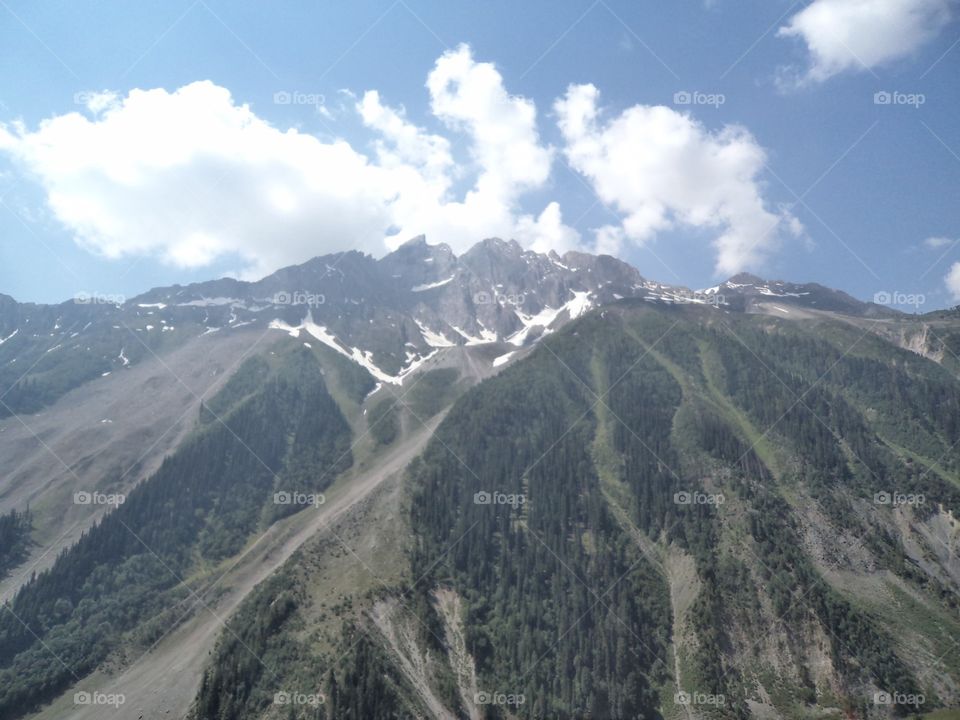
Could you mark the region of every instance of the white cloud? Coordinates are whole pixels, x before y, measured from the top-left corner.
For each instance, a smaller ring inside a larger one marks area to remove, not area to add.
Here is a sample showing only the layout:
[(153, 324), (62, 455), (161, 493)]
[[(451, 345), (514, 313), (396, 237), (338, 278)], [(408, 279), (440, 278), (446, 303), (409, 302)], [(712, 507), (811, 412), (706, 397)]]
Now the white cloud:
[(377, 131), (382, 137), (375, 144), (378, 157), (382, 166), (389, 168), (400, 168), (411, 165), (422, 170), (425, 177), (437, 183), (438, 189), (444, 192), (450, 187), (449, 173), (454, 164), (449, 141), (444, 137), (427, 133), (406, 120), (404, 112), (384, 106), (377, 91), (372, 90), (366, 92), (356, 108), (366, 126)]
[(956, 242), (950, 238), (939, 236), (929, 237), (923, 241), (924, 246), (931, 249), (938, 249)]
[(621, 226), (606, 226), (596, 231), (596, 250), (607, 252), (617, 251), (625, 240), (645, 244), (660, 231), (680, 226), (716, 230), (716, 269), (719, 274), (731, 274), (758, 264), (785, 231), (795, 235), (803, 230), (798, 221), (788, 213), (774, 213), (766, 208), (758, 178), (767, 158), (764, 151), (746, 129), (733, 125), (713, 134), (689, 116), (662, 106), (635, 105), (604, 124), (599, 121), (598, 90), (592, 85), (574, 85), (554, 106), (566, 144), (564, 151), (572, 166), (590, 180), (599, 197), (624, 215)]
[(955, 262), (951, 267), (944, 279), (947, 288), (955, 301), (960, 301), (960, 262)]
[(545, 253), (551, 250), (561, 253), (578, 248), (580, 244), (580, 237), (577, 231), (564, 224), (559, 204), (551, 201), (536, 219), (529, 215), (522, 216), (518, 220), (513, 236), (523, 245), (537, 252)]
[(102, 112), (108, 108), (113, 106), (117, 103), (119, 99), (116, 93), (108, 90), (103, 91), (83, 92), (76, 94), (75, 100), (84, 105), (87, 109), (96, 114)]
[(342, 141), (327, 143), (293, 130), (282, 132), (256, 116), (247, 105), (236, 105), (227, 90), (205, 81), (192, 83), (172, 93), (165, 90), (133, 90), (124, 98), (95, 104), (101, 111), (89, 117), (74, 112), (44, 120), (34, 132), (19, 124), (0, 128), (0, 149), (10, 153), (45, 187), (49, 208), (83, 247), (112, 259), (130, 255), (153, 255), (181, 267), (203, 266), (224, 255), (236, 253), (251, 274), (262, 273), (326, 250), (355, 246), (372, 251), (380, 248), (383, 231), (391, 221), (388, 202), (391, 190), (382, 171)]
[(810, 56), (810, 66), (800, 81), (820, 82), (844, 71), (872, 68), (908, 56), (930, 39), (951, 19), (951, 0), (816, 0), (791, 17), (778, 33), (779, 37), (797, 37), (804, 41)]
[[(21, 123), (0, 124), (0, 152), (13, 157), (43, 187), (50, 210), (84, 248), (109, 258), (148, 256), (184, 267), (199, 267), (227, 258), (243, 276), (255, 276), (328, 252), (357, 249), (379, 255), (418, 233), (462, 251), (484, 237), (514, 238), (527, 248), (562, 251), (583, 247), (579, 232), (565, 224), (559, 202), (524, 208), (528, 194), (548, 188), (557, 151), (540, 138), (535, 103), (509, 93), (495, 65), (476, 61), (466, 45), (441, 55), (425, 81), (436, 129), (428, 129), (412, 121), (402, 107), (390, 107), (375, 89), (358, 96), (346, 90), (338, 93), (337, 119), (354, 112), (370, 136), (369, 146), (355, 147), (342, 140), (323, 140), (302, 131), (275, 127), (210, 81), (195, 82), (172, 92), (162, 89), (88, 93), (80, 99), (87, 110), (50, 117), (31, 130)], [(628, 242), (645, 243), (661, 230), (683, 225), (716, 232), (717, 270), (728, 274), (759, 262), (781, 233), (800, 230), (794, 217), (767, 209), (758, 180), (766, 155), (747, 130), (734, 126), (712, 133), (688, 116), (665, 107), (634, 106), (607, 123), (599, 122), (595, 87), (574, 85), (555, 105), (569, 163), (591, 181), (602, 199), (623, 214), (623, 223), (596, 229), (592, 246), (595, 251), (618, 255)]]
[[(451, 157), (449, 142), (408, 122), (403, 111), (383, 106), (377, 93), (367, 92), (358, 107), (366, 125), (381, 136), (376, 146), (380, 163), (397, 173), (397, 186), (403, 188), (393, 205), (395, 231), (386, 241), (393, 248), (412, 235), (424, 233), (427, 237), (450, 244), (456, 251), (464, 250), (483, 237), (514, 238), (529, 249), (562, 251), (579, 246), (579, 233), (563, 223), (559, 204), (550, 202), (538, 216), (523, 213), (519, 205), (524, 193), (544, 186), (550, 177), (554, 151), (540, 142), (534, 102), (508, 93), (494, 64), (476, 62), (466, 44), (439, 57), (427, 80), (432, 112), (451, 133), (461, 133), (467, 138), (471, 163), (458, 171)], [(450, 189), (459, 172), (467, 172), (475, 181), (462, 198), (451, 197)]]
[[(552, 249), (562, 252), (578, 246), (580, 238), (576, 230), (564, 224), (558, 203), (549, 203), (538, 216), (523, 213), (519, 206), (522, 194), (545, 186), (550, 177), (554, 151), (542, 143), (537, 128), (537, 111), (533, 101), (508, 94), (502, 77), (493, 64), (475, 62), (468, 46), (462, 45), (441, 55), (427, 79), (431, 110), (450, 132), (464, 134), (468, 140), (470, 157), (466, 170), (475, 180), (462, 199), (450, 197), (449, 188), (453, 170), (449, 167), (444, 174), (447, 184), (437, 183), (415, 190), (409, 185), (396, 204), (396, 225), (402, 229), (387, 240), (394, 247), (411, 235), (422, 232), (429, 238), (444, 240), (456, 250), (466, 249), (481, 238), (493, 236), (514, 238), (526, 247), (542, 250)], [(400, 149), (400, 136), (408, 147), (415, 146), (419, 149), (406, 155), (410, 162), (418, 152), (423, 157), (438, 155), (435, 144), (423, 130), (406, 124), (403, 129), (378, 127), (385, 140)], [(386, 109), (388, 115), (402, 118), (402, 112)]]
[(539, 187), (549, 178), (553, 151), (541, 145), (536, 124), (536, 111), (534, 103), (527, 99), (509, 95), (504, 88), (501, 76), (492, 63), (475, 63), (468, 46), (462, 44), (457, 50), (444, 53), (427, 79), (433, 113), (452, 129), (466, 131), (472, 139), (472, 153), (481, 171), (474, 192), (495, 194), (510, 199), (518, 189)]
[(605, 225), (595, 230), (594, 246), (591, 250), (598, 254), (603, 254), (617, 256), (622, 252), (624, 241), (624, 232), (622, 227), (611, 225)]
[[(89, 111), (53, 116), (31, 130), (21, 123), (0, 124), (0, 147), (43, 186), (50, 210), (84, 248), (110, 258), (144, 255), (184, 267), (198, 267), (235, 254), (246, 276), (255, 276), (328, 252), (355, 248), (378, 255), (412, 236), (425, 232), (433, 242), (445, 241), (460, 251), (487, 236), (514, 237), (529, 247), (565, 249), (577, 245), (578, 233), (563, 224), (559, 205), (551, 202), (538, 216), (524, 214), (519, 206), (523, 194), (548, 182), (553, 151), (539, 142), (534, 103), (508, 94), (494, 65), (475, 62), (467, 46), (440, 56), (427, 82), (434, 114), (450, 133), (465, 133), (473, 162), (455, 164), (449, 139), (413, 125), (402, 111), (385, 106), (376, 90), (366, 93), (352, 107), (375, 138), (371, 158), (340, 139), (327, 142), (304, 132), (278, 129), (235, 100), (227, 89), (204, 80), (173, 91), (134, 89), (124, 97), (108, 91), (79, 94), (78, 101)], [(454, 197), (452, 188), (464, 175), (476, 180), (462, 198)]]

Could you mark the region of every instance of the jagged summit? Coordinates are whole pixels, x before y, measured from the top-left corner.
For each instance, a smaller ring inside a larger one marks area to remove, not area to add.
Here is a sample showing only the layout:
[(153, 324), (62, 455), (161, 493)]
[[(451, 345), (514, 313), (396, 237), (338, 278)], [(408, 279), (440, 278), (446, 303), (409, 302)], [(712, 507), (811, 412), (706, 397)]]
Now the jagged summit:
[(336, 252), (283, 268), (255, 282), (224, 278), (198, 283), (157, 288), (129, 300), (96, 297), (55, 305), (36, 305), (0, 298), (0, 340), (11, 354), (33, 342), (38, 353), (52, 354), (44, 362), (55, 363), (58, 352), (87, 354), (88, 373), (109, 372), (115, 365), (135, 362), (139, 345), (128, 336), (133, 331), (149, 346), (174, 343), (179, 336), (258, 329), (288, 333), (308, 343), (321, 342), (368, 370), (381, 382), (397, 383), (442, 348), (499, 344), (505, 357), (593, 308), (628, 300), (671, 305), (699, 305), (716, 312), (765, 312), (787, 318), (798, 308), (865, 316), (893, 316), (897, 313), (820, 285), (769, 281), (745, 272), (714, 287), (698, 291), (645, 279), (636, 268), (617, 258), (576, 251), (540, 253), (523, 248), (518, 242), (494, 237), (483, 239), (458, 257), (447, 243), (432, 244), (422, 235), (410, 239), (380, 259), (357, 251)]

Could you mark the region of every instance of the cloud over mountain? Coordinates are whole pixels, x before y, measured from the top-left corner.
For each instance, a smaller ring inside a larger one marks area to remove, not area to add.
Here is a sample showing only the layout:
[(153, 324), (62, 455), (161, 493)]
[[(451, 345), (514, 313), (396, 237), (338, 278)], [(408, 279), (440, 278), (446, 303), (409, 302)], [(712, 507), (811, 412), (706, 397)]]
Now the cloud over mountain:
[(774, 247), (785, 230), (795, 234), (800, 228), (798, 221), (787, 212), (774, 212), (766, 208), (758, 178), (766, 162), (766, 152), (745, 128), (731, 125), (713, 133), (688, 115), (663, 106), (634, 105), (604, 123), (597, 105), (599, 91), (592, 85), (575, 85), (554, 105), (566, 144), (564, 152), (572, 166), (588, 178), (601, 199), (624, 215), (621, 225), (606, 225), (596, 232), (596, 248), (607, 253), (618, 249), (625, 240), (646, 244), (660, 231), (679, 226), (715, 229), (716, 272), (729, 275), (755, 265)]
[[(423, 127), (372, 89), (357, 98), (352, 108), (371, 141), (363, 150), (341, 139), (323, 139), (303, 131), (276, 127), (211, 81), (197, 81), (173, 91), (158, 89), (88, 94), (85, 111), (52, 116), (31, 129), (19, 121), (0, 126), (0, 147), (43, 187), (50, 212), (86, 250), (111, 258), (146, 255), (182, 267), (197, 267), (235, 257), (239, 272), (254, 277), (325, 252), (356, 248), (377, 255), (420, 233), (462, 251), (484, 236), (512, 238), (537, 251), (574, 249), (588, 244), (607, 253), (621, 252), (625, 242), (649, 243), (660, 230), (681, 226), (714, 230), (718, 272), (734, 272), (756, 264), (774, 245), (786, 217), (767, 209), (758, 179), (767, 155), (746, 129), (733, 126), (711, 133), (689, 116), (664, 107), (636, 106), (605, 124), (598, 121), (597, 90), (591, 85), (574, 86), (555, 106), (563, 145), (557, 149), (542, 139), (537, 107), (531, 99), (510, 94), (494, 64), (475, 60), (468, 45), (441, 54), (427, 78), (431, 128)], [(589, 244), (566, 221), (558, 201), (529, 199), (551, 184), (560, 152), (624, 221), (592, 230), (595, 239)]]

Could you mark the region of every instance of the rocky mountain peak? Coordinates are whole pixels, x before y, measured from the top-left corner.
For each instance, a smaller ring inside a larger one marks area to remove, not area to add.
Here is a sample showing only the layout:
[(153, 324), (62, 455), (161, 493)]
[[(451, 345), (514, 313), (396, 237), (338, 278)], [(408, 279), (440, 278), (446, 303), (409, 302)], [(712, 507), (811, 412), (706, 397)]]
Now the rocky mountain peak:
[(330, 254), (279, 270), (254, 283), (228, 278), (156, 289), (124, 302), (105, 303), (96, 298), (85, 304), (36, 305), (0, 298), (0, 340), (9, 337), (3, 349), (13, 352), (29, 343), (51, 345), (97, 356), (89, 367), (105, 372), (118, 363), (132, 362), (130, 332), (136, 332), (148, 343), (162, 336), (165, 342), (184, 333), (229, 333), (246, 328), (283, 331), (310, 344), (322, 343), (370, 371), (379, 381), (397, 383), (442, 348), (469, 345), (499, 345), (504, 355), (533, 342), (593, 308), (630, 299), (669, 305), (698, 304), (718, 312), (766, 312), (787, 318), (798, 308), (863, 315), (894, 312), (819, 285), (768, 281), (744, 272), (717, 286), (700, 292), (646, 280), (634, 267), (614, 257), (576, 251), (540, 253), (525, 249), (516, 241), (487, 237), (458, 257), (448, 244), (432, 244), (418, 235), (380, 259), (355, 251)]

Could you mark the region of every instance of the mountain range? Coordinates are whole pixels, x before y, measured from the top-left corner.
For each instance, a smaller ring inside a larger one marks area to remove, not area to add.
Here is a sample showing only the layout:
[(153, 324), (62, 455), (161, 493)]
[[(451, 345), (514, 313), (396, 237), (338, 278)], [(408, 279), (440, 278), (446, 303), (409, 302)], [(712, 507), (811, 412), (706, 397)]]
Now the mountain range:
[(34, 305), (0, 295), (0, 703), (0, 717), (153, 718), (527, 718), (874, 717), (934, 713), (960, 704), (960, 450), (960, 316), (953, 310), (914, 316), (813, 283), (770, 281), (745, 273), (701, 291), (657, 282), (616, 258), (576, 252), (540, 254), (499, 238), (483, 240), (461, 255), (419, 237), (378, 259), (354, 251), (319, 257), (253, 282), (229, 279), (155, 289), (130, 299), (91, 289), (60, 305)]

